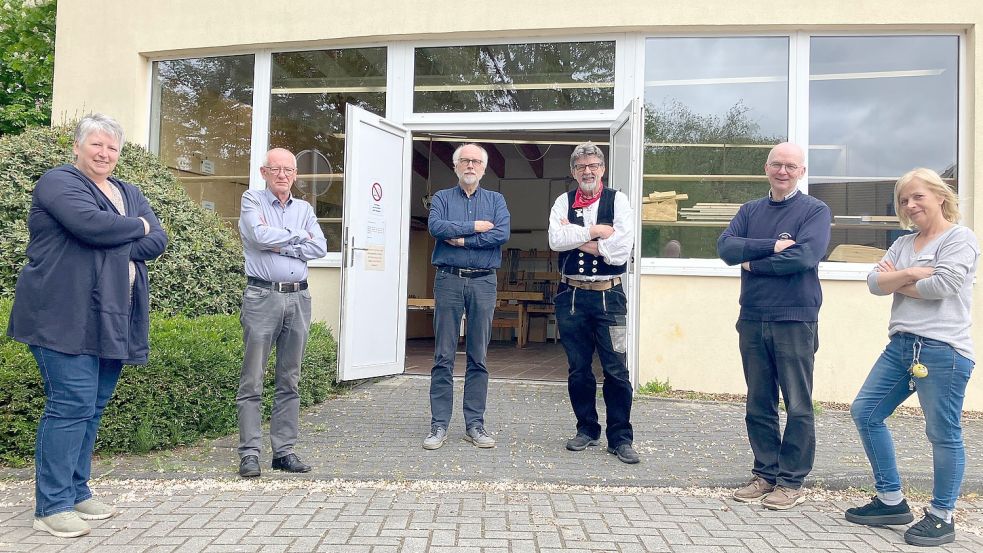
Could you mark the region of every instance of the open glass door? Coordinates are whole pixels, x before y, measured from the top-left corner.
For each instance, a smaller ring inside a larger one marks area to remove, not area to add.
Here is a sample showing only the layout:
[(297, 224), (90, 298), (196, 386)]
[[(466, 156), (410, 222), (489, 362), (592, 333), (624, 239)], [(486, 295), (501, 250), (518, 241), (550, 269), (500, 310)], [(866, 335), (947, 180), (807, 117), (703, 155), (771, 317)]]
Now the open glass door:
[(338, 381), (345, 381), (399, 373), (403, 372), (405, 348), (407, 268), (408, 260), (410, 173), (412, 142), (410, 131), (349, 103), (346, 107), (345, 161), (344, 170), (344, 230), (341, 281), (341, 303), (338, 362)]
[(634, 213), (635, 243), (628, 265), (627, 281), (625, 285), (628, 302), (628, 343), (627, 362), (631, 381), (634, 388), (638, 387), (638, 355), (639, 281), (638, 264), (636, 260), (640, 250), (640, 205), (642, 185), (642, 132), (643, 122), (642, 103), (639, 98), (634, 98), (610, 128), (610, 167), (609, 185), (627, 195)]

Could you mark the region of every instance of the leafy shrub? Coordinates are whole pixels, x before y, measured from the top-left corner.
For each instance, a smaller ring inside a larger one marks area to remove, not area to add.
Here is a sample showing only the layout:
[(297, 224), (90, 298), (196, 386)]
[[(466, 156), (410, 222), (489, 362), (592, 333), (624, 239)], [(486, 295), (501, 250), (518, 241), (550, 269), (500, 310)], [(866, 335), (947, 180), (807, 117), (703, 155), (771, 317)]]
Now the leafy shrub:
[(657, 378), (639, 387), (638, 393), (648, 395), (665, 395), (672, 391), (672, 387), (667, 378), (665, 381), (661, 381)]
[[(194, 318), (153, 314), (150, 331), (151, 351), (148, 365), (124, 368), (118, 387), (104, 414), (96, 448), (105, 452), (141, 452), (192, 443), (201, 438), (228, 434), (237, 431), (236, 398), (243, 351), (241, 326), (236, 315), (210, 315)], [(0, 463), (23, 464), (33, 457), (36, 428), (44, 403), (43, 387), (34, 358), (26, 346), (3, 336), (0, 340)], [(323, 401), (333, 392), (336, 372), (336, 343), (324, 323), (314, 322), (303, 361), (300, 387), (301, 405), (306, 407)], [(272, 354), (264, 387), (264, 417), (269, 418), (274, 386)], [(5, 329), (11, 305), (9, 301), (0, 301), (0, 323)]]
[[(235, 232), (214, 213), (203, 209), (193, 202), (173, 175), (157, 158), (138, 145), (128, 143), (123, 150), (114, 176), (139, 186), (167, 231), (170, 241), (164, 254), (157, 260), (148, 264), (151, 283), (151, 310), (194, 316), (204, 314), (235, 312), (239, 308), (241, 292), (245, 284), (242, 250)], [(0, 137), (0, 234), (4, 239), (0, 244), (0, 297), (12, 297), (17, 275), (27, 260), (25, 254), (28, 235), (26, 223), (34, 184), (43, 173), (56, 166), (73, 161), (71, 127), (33, 127), (18, 135)]]

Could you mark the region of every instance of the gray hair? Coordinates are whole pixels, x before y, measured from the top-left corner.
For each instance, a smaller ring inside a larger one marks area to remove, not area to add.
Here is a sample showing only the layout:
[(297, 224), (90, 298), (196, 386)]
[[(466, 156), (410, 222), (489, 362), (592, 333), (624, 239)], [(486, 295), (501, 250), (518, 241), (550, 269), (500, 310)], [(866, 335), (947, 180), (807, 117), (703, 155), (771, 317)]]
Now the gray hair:
[(577, 160), (584, 157), (596, 156), (603, 165), (605, 162), (605, 158), (603, 153), (600, 148), (595, 145), (591, 142), (586, 142), (575, 147), (570, 159), (570, 168), (573, 172)]
[(472, 146), (477, 148), (481, 151), (483, 164), (487, 167), (488, 159), (488, 153), (483, 147), (476, 143), (466, 143), (459, 146), (454, 152), (452, 156), (453, 165), (457, 165), (459, 161), (460, 157), (460, 153), (462, 149), (468, 146)]
[(121, 150), (124, 143), (125, 135), (123, 128), (115, 119), (100, 113), (92, 113), (82, 118), (78, 123), (75, 129), (74, 140), (76, 144), (81, 144), (91, 134), (95, 132), (101, 132), (110, 135), (116, 139)]

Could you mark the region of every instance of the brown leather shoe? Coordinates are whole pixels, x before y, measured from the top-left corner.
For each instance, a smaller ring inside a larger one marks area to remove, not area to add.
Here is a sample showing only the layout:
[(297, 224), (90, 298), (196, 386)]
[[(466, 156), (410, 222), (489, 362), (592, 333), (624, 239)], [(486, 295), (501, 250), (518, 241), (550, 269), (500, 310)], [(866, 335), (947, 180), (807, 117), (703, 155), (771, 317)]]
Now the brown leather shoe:
[(295, 453), (290, 453), (289, 455), (272, 459), (272, 468), (275, 470), (279, 470), (296, 473), (306, 473), (311, 471), (311, 466), (304, 464)]
[(762, 505), (767, 508), (773, 510), (785, 510), (790, 509), (806, 501), (807, 499), (807, 493), (804, 487), (793, 489), (778, 485), (774, 490), (762, 499)]
[(745, 502), (755, 502), (761, 500), (775, 489), (775, 485), (768, 482), (759, 476), (755, 475), (749, 483), (744, 487), (738, 490), (733, 493), (733, 498), (738, 501)]

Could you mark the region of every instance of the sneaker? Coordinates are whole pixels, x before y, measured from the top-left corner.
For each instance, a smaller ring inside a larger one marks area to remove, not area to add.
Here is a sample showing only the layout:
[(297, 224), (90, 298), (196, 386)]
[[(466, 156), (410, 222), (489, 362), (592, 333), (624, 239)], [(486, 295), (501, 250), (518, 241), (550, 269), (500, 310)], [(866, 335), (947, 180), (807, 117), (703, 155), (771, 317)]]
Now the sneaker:
[(955, 541), (955, 531), (953, 522), (946, 522), (942, 519), (931, 513), (926, 508), (924, 518), (915, 524), (908, 528), (904, 535), (905, 542), (911, 545), (922, 546), (936, 546)]
[(775, 489), (775, 486), (756, 474), (745, 487), (737, 490), (733, 493), (733, 498), (738, 501), (747, 503), (756, 502), (760, 500)]
[(75, 505), (74, 508), (76, 515), (83, 520), (102, 520), (110, 518), (118, 513), (115, 508), (94, 498), (90, 498)]
[(893, 506), (885, 504), (875, 495), (870, 502), (864, 506), (851, 508), (845, 511), (845, 519), (852, 523), (872, 526), (901, 525), (910, 523), (915, 519), (905, 499), (898, 504)]
[(254, 455), (246, 455), (240, 460), (239, 473), (240, 477), (246, 478), (259, 477), (261, 473), (260, 469), (258, 456)]
[(595, 446), (599, 445), (599, 439), (594, 439), (582, 433), (578, 433), (577, 435), (566, 442), (566, 449), (572, 451), (580, 451), (584, 450), (589, 446)]
[(791, 489), (778, 484), (773, 491), (765, 496), (762, 500), (762, 506), (772, 510), (787, 510), (806, 501), (807, 495), (805, 488)]
[(66, 511), (45, 517), (35, 518), (33, 522), (33, 528), (39, 531), (46, 532), (56, 537), (63, 538), (70, 538), (82, 536), (90, 532), (90, 526), (73, 511)]
[(439, 448), (445, 443), (447, 436), (447, 431), (445, 427), (438, 425), (432, 425), (430, 433), (423, 442), (423, 448), (429, 450), (434, 450)]
[(636, 464), (640, 462), (640, 459), (637, 453), (633, 448), (631, 443), (625, 442), (615, 448), (607, 447), (607, 452), (616, 455), (621, 462), (628, 464)]
[(495, 447), (496, 441), (490, 436), (489, 436), (482, 425), (475, 425), (467, 429), (464, 439), (479, 448), (491, 448)]

